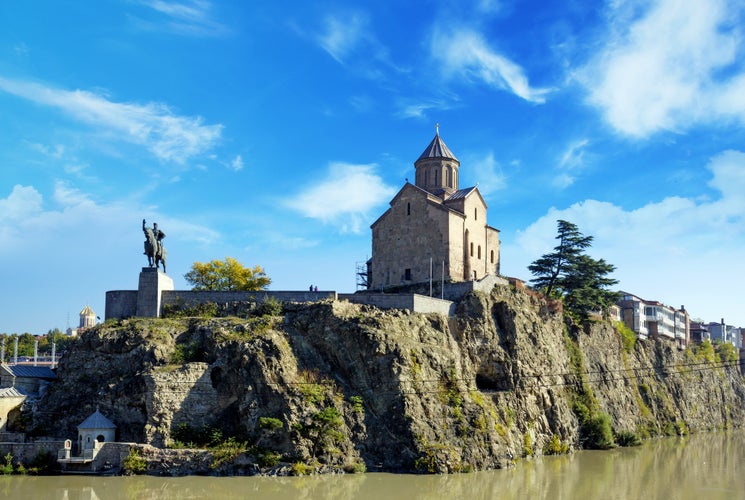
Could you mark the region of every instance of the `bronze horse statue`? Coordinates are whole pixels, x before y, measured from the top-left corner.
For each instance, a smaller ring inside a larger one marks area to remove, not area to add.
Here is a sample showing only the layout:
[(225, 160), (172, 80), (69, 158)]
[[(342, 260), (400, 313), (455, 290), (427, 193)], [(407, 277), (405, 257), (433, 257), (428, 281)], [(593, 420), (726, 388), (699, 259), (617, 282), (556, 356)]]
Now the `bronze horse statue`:
[(166, 271), (166, 250), (162, 243), (162, 239), (165, 237), (165, 233), (158, 229), (157, 223), (154, 223), (153, 228), (146, 227), (144, 218), (143, 220), (143, 229), (146, 239), (144, 243), (145, 254), (148, 258), (148, 262), (149, 266), (158, 268), (160, 263), (162, 263), (164, 274)]

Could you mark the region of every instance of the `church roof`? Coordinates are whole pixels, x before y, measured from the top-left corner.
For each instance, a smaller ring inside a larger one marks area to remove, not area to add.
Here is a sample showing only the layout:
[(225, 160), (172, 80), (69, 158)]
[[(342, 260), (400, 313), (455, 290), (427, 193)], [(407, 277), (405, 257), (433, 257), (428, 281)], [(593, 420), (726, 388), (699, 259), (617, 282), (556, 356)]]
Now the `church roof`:
[(27, 396), (27, 394), (22, 390), (18, 388), (14, 387), (9, 387), (7, 388), (0, 388), (0, 398), (21, 397)]
[(447, 199), (447, 201), (450, 201), (465, 198), (472, 192), (476, 189), (475, 185), (474, 187), (472, 187), (461, 189), (458, 190), (453, 193)]
[(434, 138), (421, 155), (417, 161), (429, 158), (449, 158), (458, 161), (457, 159), (449, 149), (439, 135), (439, 133), (437, 133)]
[(89, 305), (86, 305), (84, 309), (78, 314), (81, 316), (88, 316), (92, 315), (95, 316), (95, 313)]
[(3, 364), (1, 367), (15, 377), (35, 378), (48, 379), (56, 379), (57, 377), (55, 373), (47, 366), (38, 366), (15, 364), (16, 365), (8, 364)]
[(111, 429), (116, 428), (116, 425), (103, 415), (98, 409), (80, 424), (78, 425), (77, 429)]

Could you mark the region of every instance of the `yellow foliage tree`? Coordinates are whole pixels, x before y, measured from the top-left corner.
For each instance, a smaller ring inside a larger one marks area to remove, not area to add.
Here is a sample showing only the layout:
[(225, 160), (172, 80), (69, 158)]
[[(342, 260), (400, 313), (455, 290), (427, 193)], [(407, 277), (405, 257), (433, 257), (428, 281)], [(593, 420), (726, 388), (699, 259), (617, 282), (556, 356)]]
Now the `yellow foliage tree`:
[(223, 260), (214, 260), (208, 263), (194, 262), (190, 271), (184, 277), (192, 286), (194, 290), (233, 291), (257, 291), (266, 289), (271, 282), (271, 278), (267, 277), (262, 267), (256, 266), (252, 268), (244, 266), (232, 257), (227, 257)]

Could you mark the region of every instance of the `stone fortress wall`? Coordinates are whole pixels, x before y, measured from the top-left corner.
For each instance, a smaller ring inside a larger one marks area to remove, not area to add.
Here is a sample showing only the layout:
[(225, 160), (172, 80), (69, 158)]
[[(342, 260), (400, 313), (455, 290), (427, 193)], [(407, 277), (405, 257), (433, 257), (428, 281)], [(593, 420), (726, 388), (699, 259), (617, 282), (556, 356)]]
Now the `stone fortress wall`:
[(414, 293), (378, 293), (367, 291), (355, 293), (340, 294), (335, 291), (259, 291), (249, 292), (227, 291), (191, 291), (173, 290), (173, 280), (164, 273), (153, 268), (142, 268), (138, 290), (110, 291), (106, 293), (105, 319), (124, 319), (132, 317), (161, 317), (166, 306), (193, 307), (200, 304), (212, 303), (221, 304), (236, 302), (254, 302), (259, 303), (272, 299), (282, 302), (306, 303), (327, 300), (347, 300), (354, 303), (371, 305), (383, 309), (400, 309), (423, 313), (435, 313), (450, 317), (454, 312), (454, 303), (469, 291), (479, 290), (487, 293), (497, 284), (508, 284), (506, 279), (493, 275), (488, 275), (481, 280), (452, 283), (445, 283), (441, 298)]

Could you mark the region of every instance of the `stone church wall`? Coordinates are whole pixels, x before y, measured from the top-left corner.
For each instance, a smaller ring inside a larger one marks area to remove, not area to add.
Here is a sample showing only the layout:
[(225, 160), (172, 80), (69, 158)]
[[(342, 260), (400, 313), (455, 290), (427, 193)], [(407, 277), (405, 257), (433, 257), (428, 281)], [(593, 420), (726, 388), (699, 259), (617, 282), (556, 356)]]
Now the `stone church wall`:
[[(446, 244), (448, 232), (448, 212), (428, 201), (428, 195), (412, 187), (404, 190), (391, 207), (390, 211), (373, 226), (373, 257), (371, 289), (378, 289), (382, 286), (399, 285), (403, 283), (423, 281), (429, 279), (431, 258), (437, 272), (442, 261), (446, 261), (446, 279), (450, 278), (449, 257)], [(411, 270), (407, 280), (406, 269)]]

